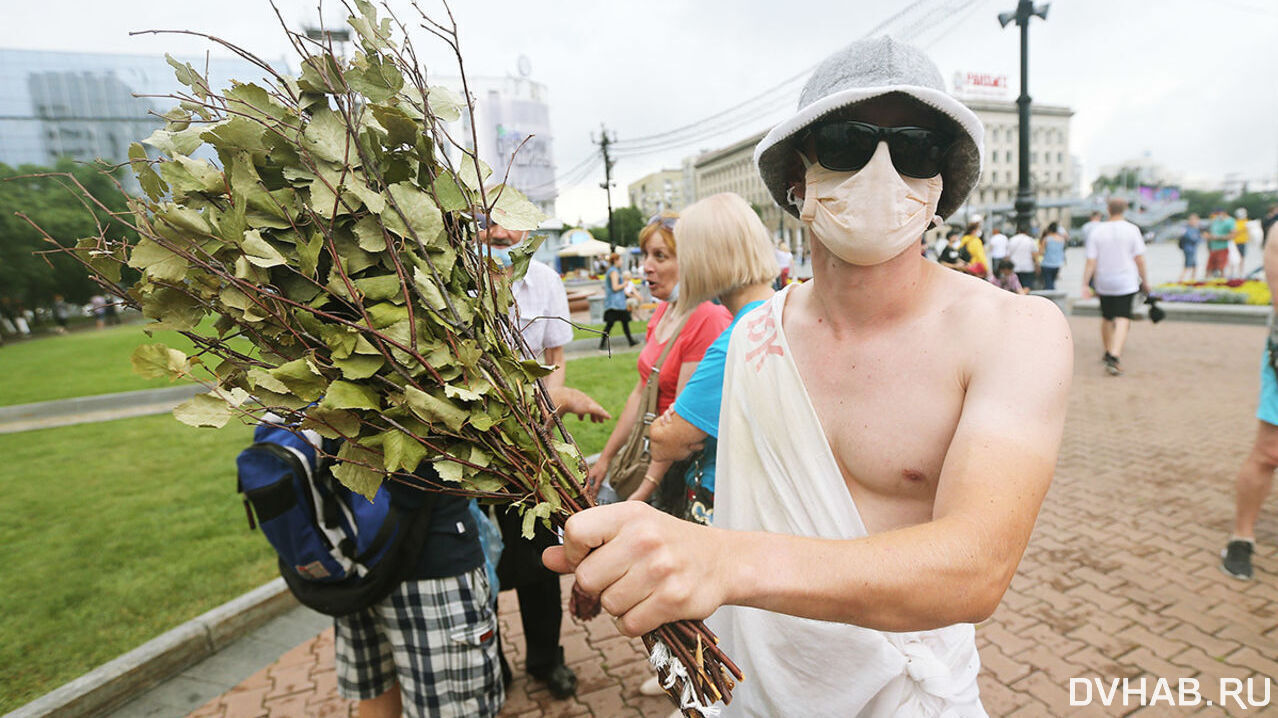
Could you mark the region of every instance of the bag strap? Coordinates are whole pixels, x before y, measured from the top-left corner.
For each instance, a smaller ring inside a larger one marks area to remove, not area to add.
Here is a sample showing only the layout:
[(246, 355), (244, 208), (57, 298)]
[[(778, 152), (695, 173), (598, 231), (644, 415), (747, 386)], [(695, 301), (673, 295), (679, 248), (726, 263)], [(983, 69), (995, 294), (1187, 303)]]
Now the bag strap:
[(660, 371), (666, 359), (673, 347), (680, 337), (682, 331), (690, 317), (690, 315), (683, 318), (666, 344), (654, 365), (645, 384), (639, 417), (643, 426), (642, 433), (645, 439), (644, 455), (648, 455), (647, 440), (650, 426), (656, 418), (655, 411), (658, 404)]

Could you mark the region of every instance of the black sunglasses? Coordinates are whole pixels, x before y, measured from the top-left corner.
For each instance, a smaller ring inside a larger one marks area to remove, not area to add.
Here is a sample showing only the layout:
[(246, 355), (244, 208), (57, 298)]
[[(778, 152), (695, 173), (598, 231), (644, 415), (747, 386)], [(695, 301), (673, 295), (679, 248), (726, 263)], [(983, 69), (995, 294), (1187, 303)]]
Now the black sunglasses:
[(823, 168), (838, 172), (848, 172), (860, 170), (869, 163), (881, 141), (887, 141), (893, 167), (902, 175), (914, 178), (931, 178), (940, 173), (945, 159), (953, 143), (953, 138), (943, 132), (917, 127), (883, 127), (858, 121), (842, 120), (822, 123), (811, 130), (817, 160)]

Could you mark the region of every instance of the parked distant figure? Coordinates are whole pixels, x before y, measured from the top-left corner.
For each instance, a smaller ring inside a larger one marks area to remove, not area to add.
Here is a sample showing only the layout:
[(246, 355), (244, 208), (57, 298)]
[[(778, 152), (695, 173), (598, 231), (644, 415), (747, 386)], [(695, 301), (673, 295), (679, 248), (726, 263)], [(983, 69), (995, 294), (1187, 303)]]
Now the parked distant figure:
[(1236, 227), (1234, 220), (1229, 217), (1223, 209), (1218, 208), (1213, 211), (1211, 221), (1208, 228), (1208, 261), (1206, 269), (1206, 277), (1223, 277), (1227, 269), (1229, 254)]
[(614, 324), (620, 324), (629, 345), (633, 346), (638, 342), (632, 337), (629, 324), (632, 319), (627, 300), (626, 283), (621, 268), (621, 256), (614, 252), (608, 256), (609, 265), (604, 274), (604, 285), (605, 293), (603, 317), (605, 324), (599, 345), (600, 351), (608, 348), (610, 333)]
[(1003, 225), (1005, 226), (994, 230), (992, 235), (986, 245), (987, 255), (990, 262), (997, 268), (1000, 261), (1008, 257), (1008, 251), (1009, 236), (1014, 233), (1011, 225)]
[(1184, 266), (1179, 278), (1180, 282), (1189, 282), (1196, 281), (1196, 266), (1198, 249), (1203, 239), (1200, 218), (1196, 213), (1191, 213), (1187, 221), (1187, 225), (1184, 233), (1179, 240), (1179, 245), (1184, 257)]
[(1037, 264), (1039, 259), (1038, 242), (1029, 234), (1018, 232), (1008, 240), (1007, 249), (1007, 259), (1011, 264), (1021, 286), (1028, 291), (1036, 286)]
[(1264, 218), (1261, 219), (1261, 227), (1262, 225), (1261, 237), (1262, 247), (1266, 244), (1270, 230), (1278, 221), (1278, 204), (1274, 204), (1269, 207)]
[(103, 329), (105, 326), (105, 316), (106, 298), (102, 295), (93, 295), (90, 300), (90, 305), (91, 311), (95, 319), (95, 324), (98, 329)]
[(1029, 289), (1023, 286), (1019, 278), (1019, 273), (1014, 272), (1014, 265), (1012, 261), (1007, 259), (1003, 259), (998, 263), (993, 281), (995, 285), (1004, 290), (1019, 294), (1028, 294)]
[(60, 293), (53, 296), (52, 314), (57, 325), (56, 333), (63, 334), (68, 331), (68, 325), (67, 320), (70, 315), (70, 308)]
[(1244, 274), (1244, 267), (1247, 247), (1250, 237), (1250, 232), (1247, 211), (1244, 207), (1238, 207), (1235, 212), (1235, 223), (1234, 246), (1236, 250), (1237, 256), (1230, 270), (1232, 276), (1241, 278)]
[(1040, 274), (1042, 282), (1042, 290), (1055, 290), (1055, 283), (1060, 270), (1065, 265), (1065, 252), (1067, 241), (1057, 222), (1051, 222), (1039, 242)]
[(793, 256), (783, 239), (777, 245), (775, 252), (775, 259), (780, 270), (776, 282), (775, 288), (778, 290), (785, 287), (788, 282), (793, 263)]
[[(1261, 370), (1261, 394), (1257, 411), (1258, 429), (1254, 443), (1236, 478), (1236, 506), (1233, 533), (1222, 552), (1221, 569), (1228, 575), (1241, 580), (1250, 580), (1253, 576), (1252, 556), (1255, 546), (1255, 526), (1261, 509), (1272, 488), (1274, 471), (1278, 466), (1278, 376), (1276, 376), (1275, 353), (1278, 349), (1278, 325), (1271, 313), (1269, 334)], [(1270, 245), (1278, 235), (1278, 231), (1272, 223), (1264, 242), (1265, 248), (1263, 259), (1266, 280), (1273, 296), (1278, 296), (1278, 241)]]
[(946, 242), (938, 254), (938, 262), (942, 265), (960, 271), (967, 272), (970, 255), (962, 244), (962, 232), (956, 229), (951, 229), (948, 234)]
[(121, 320), (119, 316), (118, 310), (121, 300), (114, 295), (107, 294), (105, 298), (104, 309), (104, 317), (106, 325), (116, 326), (121, 324)]
[(1086, 245), (1091, 232), (1102, 223), (1102, 217), (1100, 212), (1092, 212), (1087, 222), (1083, 224), (1080, 230), (1082, 237), (1083, 244)]
[(979, 234), (981, 225), (979, 220), (968, 224), (966, 230), (961, 239), (961, 246), (968, 254), (969, 258), (966, 271), (972, 275), (984, 278), (989, 278), (992, 271), (988, 261), (984, 246)]
[(1132, 302), (1138, 292), (1148, 293), (1144, 239), (1138, 227), (1123, 218), (1128, 203), (1119, 197), (1108, 200), (1110, 219), (1092, 230), (1085, 246), (1086, 263), (1083, 275), (1081, 293), (1084, 299), (1093, 294), (1092, 282), (1099, 298), (1102, 316), (1101, 333), (1105, 351), (1103, 359), (1107, 372), (1113, 376), (1121, 376), (1120, 358), (1130, 325)]

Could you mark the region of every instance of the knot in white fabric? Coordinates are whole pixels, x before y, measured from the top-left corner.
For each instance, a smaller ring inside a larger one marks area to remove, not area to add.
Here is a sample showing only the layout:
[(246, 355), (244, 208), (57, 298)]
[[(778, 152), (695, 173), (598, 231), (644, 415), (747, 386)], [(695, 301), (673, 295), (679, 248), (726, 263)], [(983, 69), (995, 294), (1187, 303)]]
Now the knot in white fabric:
[(936, 656), (933, 650), (918, 639), (911, 639), (900, 646), (905, 657), (905, 670), (910, 679), (917, 683), (924, 692), (943, 698), (947, 697), (953, 691), (953, 670)]
[(720, 715), (721, 710), (717, 705), (709, 706), (703, 705), (693, 690), (686, 667), (673, 654), (663, 641), (657, 640), (649, 657), (650, 664), (656, 669), (664, 669), (666, 673), (666, 678), (662, 685), (664, 689), (669, 690), (674, 687), (678, 681), (682, 681), (682, 687), (679, 698), (680, 709), (686, 709), (691, 708), (710, 718)]

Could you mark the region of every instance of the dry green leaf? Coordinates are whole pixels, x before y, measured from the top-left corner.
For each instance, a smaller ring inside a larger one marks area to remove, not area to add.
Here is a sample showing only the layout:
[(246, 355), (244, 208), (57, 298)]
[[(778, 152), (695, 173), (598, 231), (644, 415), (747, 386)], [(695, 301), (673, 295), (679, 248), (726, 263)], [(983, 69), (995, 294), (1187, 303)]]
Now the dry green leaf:
[(344, 442), (338, 453), (338, 461), (332, 469), (332, 474), (344, 485), (351, 490), (373, 500), (384, 479), (384, 473), (370, 467), (381, 466), (381, 457), (377, 452), (357, 445), (351, 442)]
[(146, 378), (157, 378), (164, 377), (173, 380), (186, 376), (190, 373), (190, 362), (184, 353), (161, 343), (139, 345), (132, 353), (131, 361), (134, 372), (139, 375)]
[(376, 410), (380, 408), (380, 399), (377, 393), (370, 387), (355, 383), (341, 380), (331, 382), (322, 400), (320, 405), (326, 408), (337, 409), (361, 409)]
[(218, 428), (224, 427), (231, 417), (231, 409), (226, 400), (214, 393), (198, 394), (174, 408), (173, 415), (179, 421), (190, 426), (199, 427), (204, 426)]

